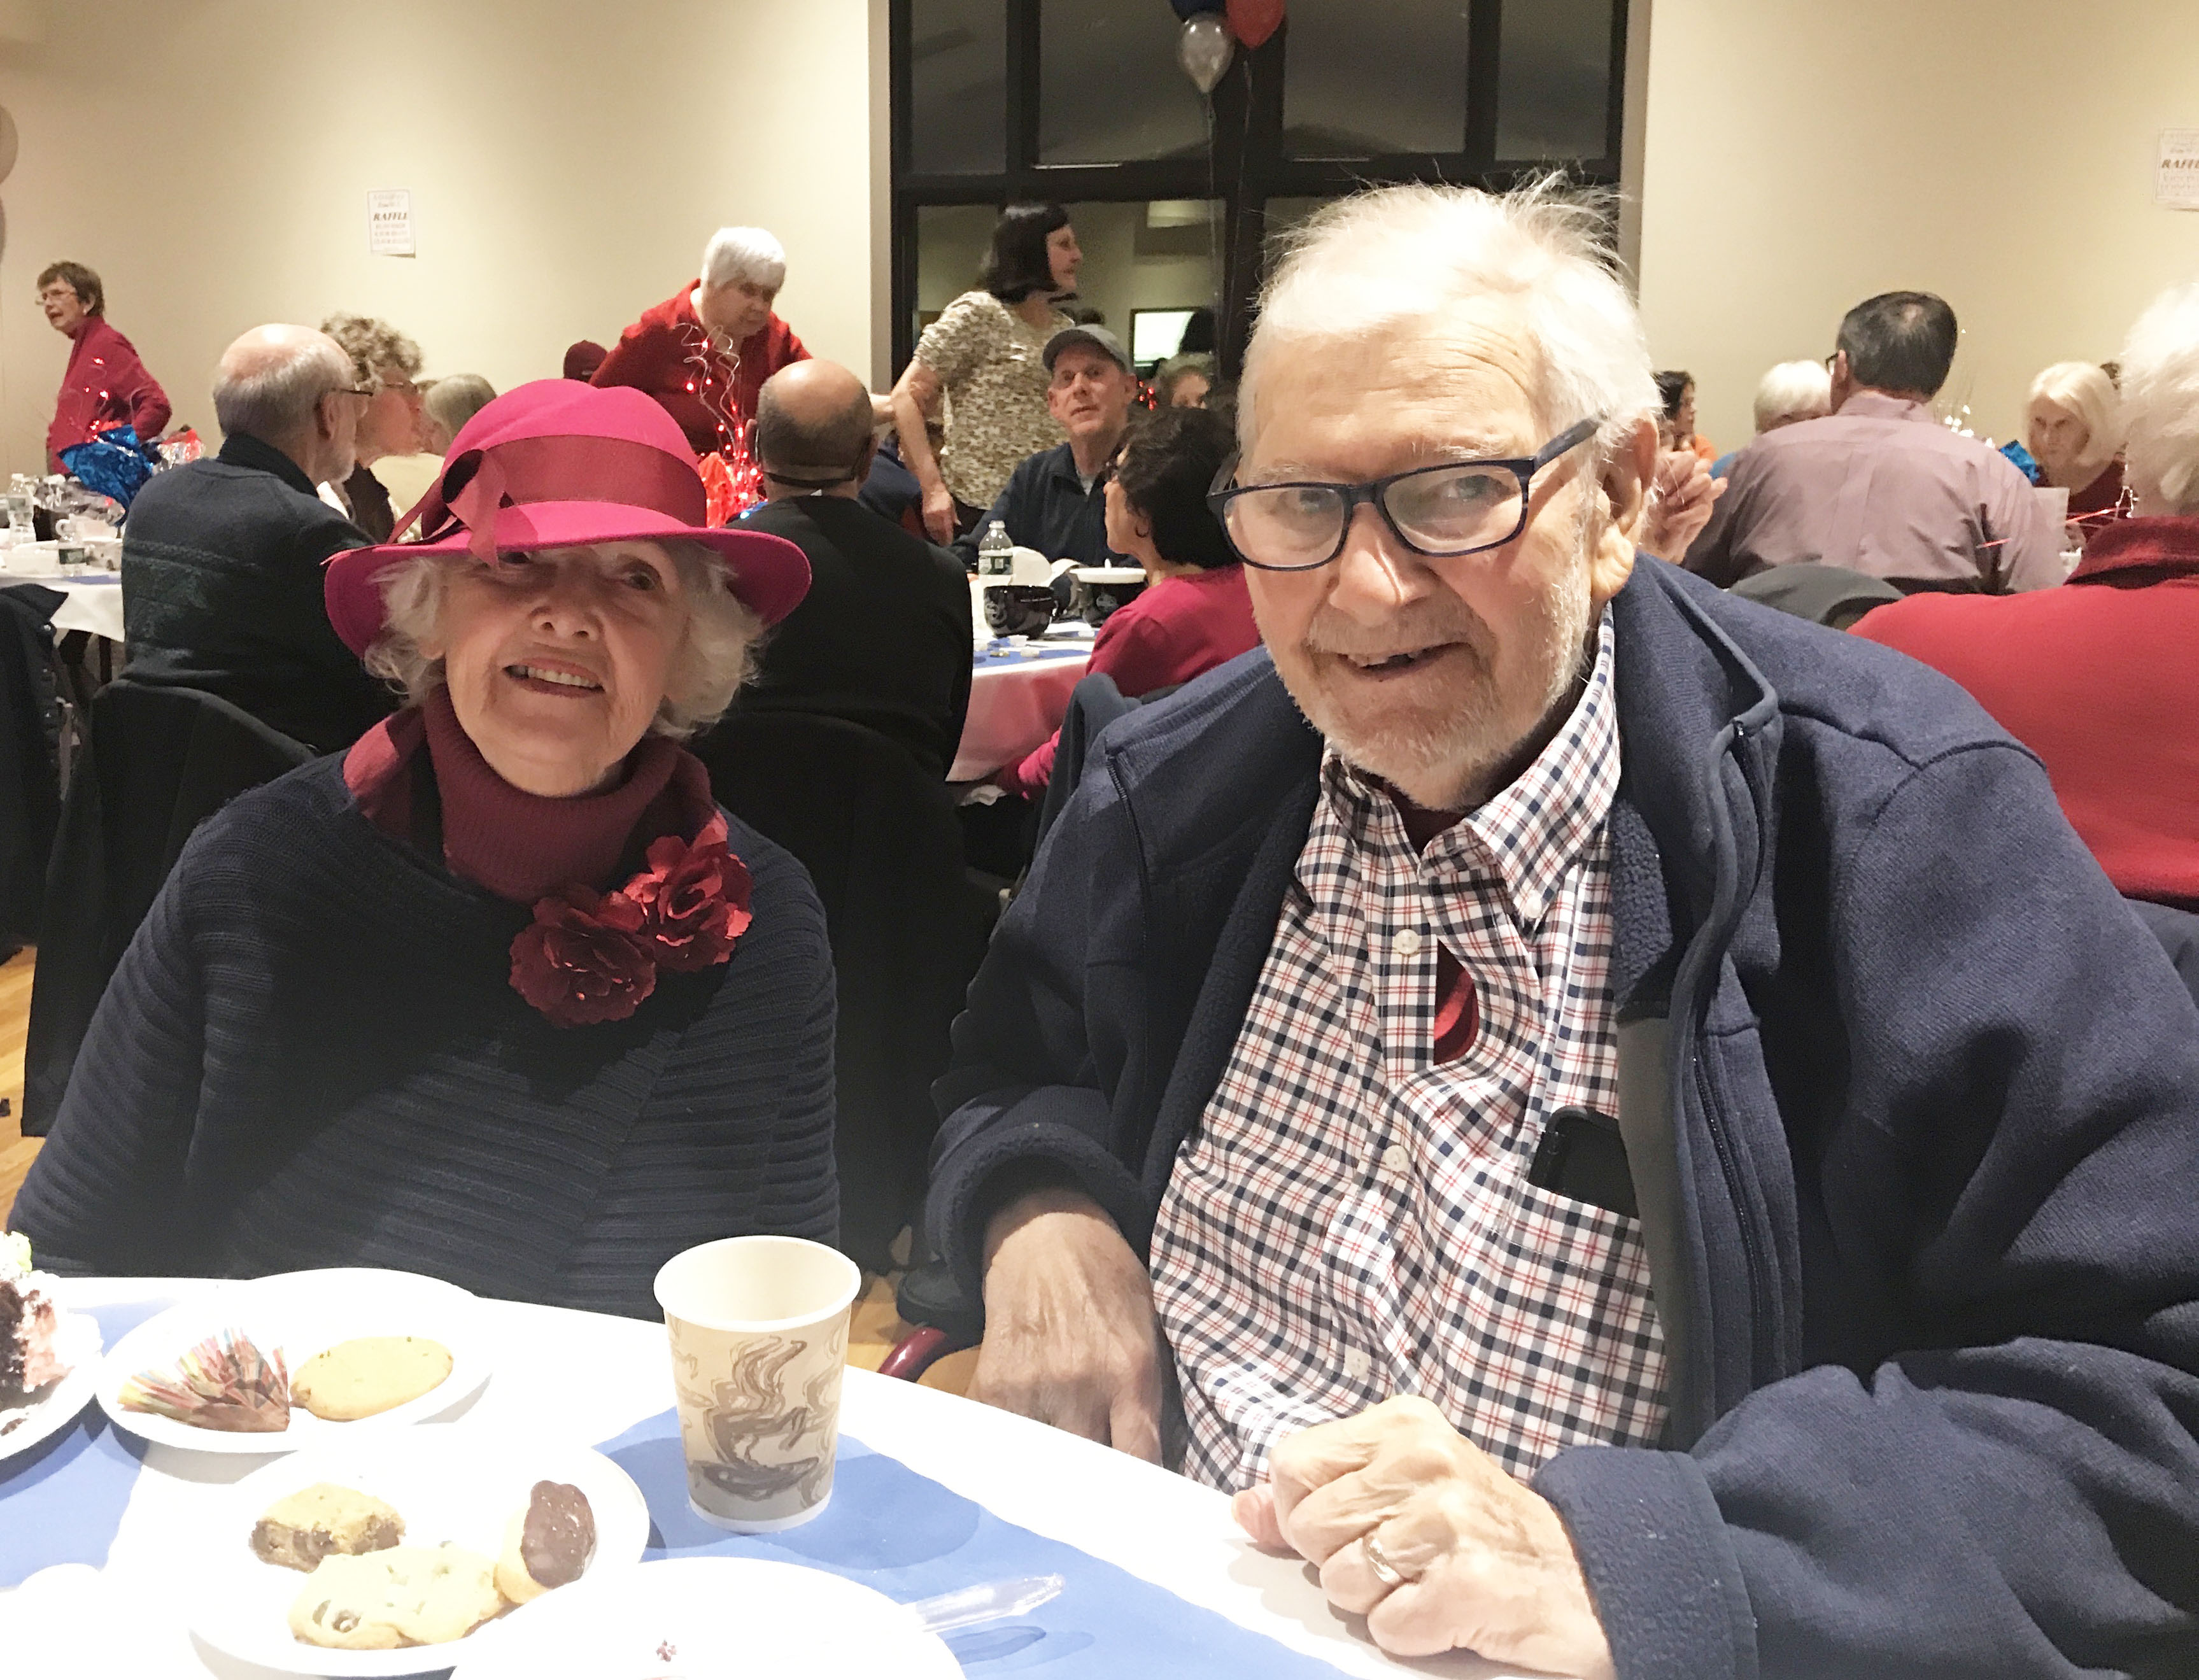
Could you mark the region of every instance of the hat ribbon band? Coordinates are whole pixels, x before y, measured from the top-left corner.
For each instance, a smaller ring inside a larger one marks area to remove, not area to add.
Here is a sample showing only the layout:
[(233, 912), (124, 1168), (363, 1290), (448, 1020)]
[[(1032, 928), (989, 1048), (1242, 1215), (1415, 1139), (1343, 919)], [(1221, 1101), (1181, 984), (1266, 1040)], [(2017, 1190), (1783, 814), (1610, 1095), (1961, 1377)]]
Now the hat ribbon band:
[[(508, 509), (539, 503), (594, 502), (648, 509), (691, 527), (702, 528), (707, 521), (707, 493), (693, 464), (651, 445), (595, 436), (566, 435), (515, 440), (464, 455), (449, 464), (435, 487), (397, 524), (400, 535), (423, 514), (436, 526), (446, 523), (435, 516), (446, 510), (468, 527), (471, 551), (485, 562), (495, 559), (499, 516)], [(470, 465), (472, 470), (454, 489), (450, 486)], [(431, 540), (445, 533), (432, 529), (423, 534)]]

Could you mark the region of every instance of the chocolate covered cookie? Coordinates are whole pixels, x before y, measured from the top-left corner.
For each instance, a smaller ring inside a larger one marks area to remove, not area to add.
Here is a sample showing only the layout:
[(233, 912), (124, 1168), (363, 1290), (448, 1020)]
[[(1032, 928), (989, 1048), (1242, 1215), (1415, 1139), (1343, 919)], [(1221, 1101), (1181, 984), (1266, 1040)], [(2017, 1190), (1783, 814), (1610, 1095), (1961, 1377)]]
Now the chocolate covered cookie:
[(575, 1486), (544, 1480), (534, 1484), (527, 1511), (514, 1514), (507, 1525), (504, 1548), (496, 1565), (495, 1581), (499, 1590), (515, 1604), (521, 1604), (579, 1578), (592, 1560), (596, 1547), (596, 1528), (592, 1508), (584, 1493)]

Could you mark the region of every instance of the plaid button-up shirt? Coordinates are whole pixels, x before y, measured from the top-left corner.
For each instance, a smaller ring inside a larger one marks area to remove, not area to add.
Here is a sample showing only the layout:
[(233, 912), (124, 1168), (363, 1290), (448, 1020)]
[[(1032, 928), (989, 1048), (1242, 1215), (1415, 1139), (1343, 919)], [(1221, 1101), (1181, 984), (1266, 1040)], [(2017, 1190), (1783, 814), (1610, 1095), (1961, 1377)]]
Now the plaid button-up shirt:
[[(1567, 1445), (1654, 1443), (1665, 1420), (1664, 1356), (1638, 1226), (1633, 1220), (1528, 1184), (1528, 1169), (1549, 1117), (1571, 1105), (1616, 1113), (1616, 1034), (1608, 978), (1611, 929), (1607, 819), (1619, 774), (1612, 628), (1605, 618), (1589, 683), (1564, 727), (1515, 783), (1416, 853), (1388, 794), (1329, 753), (1320, 800), (1245, 1024), (1200, 1124), (1181, 1146), (1152, 1242), (1156, 1304), (1176, 1361), (1188, 1426), (1186, 1473), (1223, 1488), (1256, 1481), (1280, 1437), (1401, 1393), (1425, 1395), (1473, 1443), (1521, 1478)], [(1479, 1031), (1461, 1058), (1433, 1061), (1438, 940), (1459, 960), (1477, 990)]]

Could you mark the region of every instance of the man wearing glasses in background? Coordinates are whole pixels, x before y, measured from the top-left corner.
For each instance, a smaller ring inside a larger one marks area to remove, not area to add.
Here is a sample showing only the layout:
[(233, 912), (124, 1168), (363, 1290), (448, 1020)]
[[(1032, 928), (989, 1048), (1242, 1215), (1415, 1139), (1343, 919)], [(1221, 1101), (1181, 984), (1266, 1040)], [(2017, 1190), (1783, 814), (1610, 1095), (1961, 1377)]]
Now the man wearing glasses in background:
[(396, 706), (388, 685), (369, 676), (327, 620), (322, 565), (335, 551), (365, 545), (366, 535), (318, 497), (316, 485), (342, 482), (353, 470), (359, 424), (376, 394), (356, 378), (351, 356), (327, 335), (298, 325), (274, 324), (253, 329), (227, 348), (218, 368), (213, 400), (224, 437), (219, 454), (155, 475), (134, 501), (125, 529), (120, 567), (126, 630), (125, 675), (135, 681), (209, 691), (319, 752), (341, 750)]
[(975, 1393), (1230, 1490), (1253, 1539), (1316, 1563), (1331, 1600), (1400, 1655), (1469, 1648), (1500, 1663), (1591, 1677), (2168, 1673), (2199, 1663), (2199, 1012), (2068, 829), (2038, 765), (1931, 673), (1636, 560), (1659, 404), (1637, 318), (1601, 249), (1601, 213), (1552, 196), (1407, 186), (1339, 202), (1306, 225), (1268, 289), (1245, 372), (1241, 460), (1214, 498), (1247, 571), (1265, 646), (1110, 730), (997, 936), (957, 1030), (929, 1209), (935, 1239), (988, 1315)]

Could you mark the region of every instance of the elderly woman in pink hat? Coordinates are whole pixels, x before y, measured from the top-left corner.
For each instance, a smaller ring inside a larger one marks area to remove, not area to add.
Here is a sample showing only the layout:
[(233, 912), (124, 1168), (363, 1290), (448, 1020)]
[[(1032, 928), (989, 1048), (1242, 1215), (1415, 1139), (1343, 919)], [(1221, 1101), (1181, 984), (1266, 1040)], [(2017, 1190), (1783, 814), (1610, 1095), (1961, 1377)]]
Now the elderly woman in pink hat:
[(382, 1265), (432, 1274), (483, 1293), (653, 1316), (650, 1278), (670, 1254), (702, 1240), (757, 1231), (834, 1240), (833, 976), (821, 909), (800, 865), (715, 805), (703, 766), (679, 744), (732, 701), (763, 627), (785, 615), (808, 586), (800, 550), (774, 536), (703, 527), (704, 487), (677, 426), (642, 393), (552, 381), (522, 387), (485, 407), (457, 436), (411, 542), (340, 554), (325, 575), (330, 621), (370, 668), (403, 686), (411, 703), (353, 746), (238, 798), (193, 837), (106, 994), (15, 1219), (50, 1261), (102, 1272), (249, 1275), (318, 1265)]

